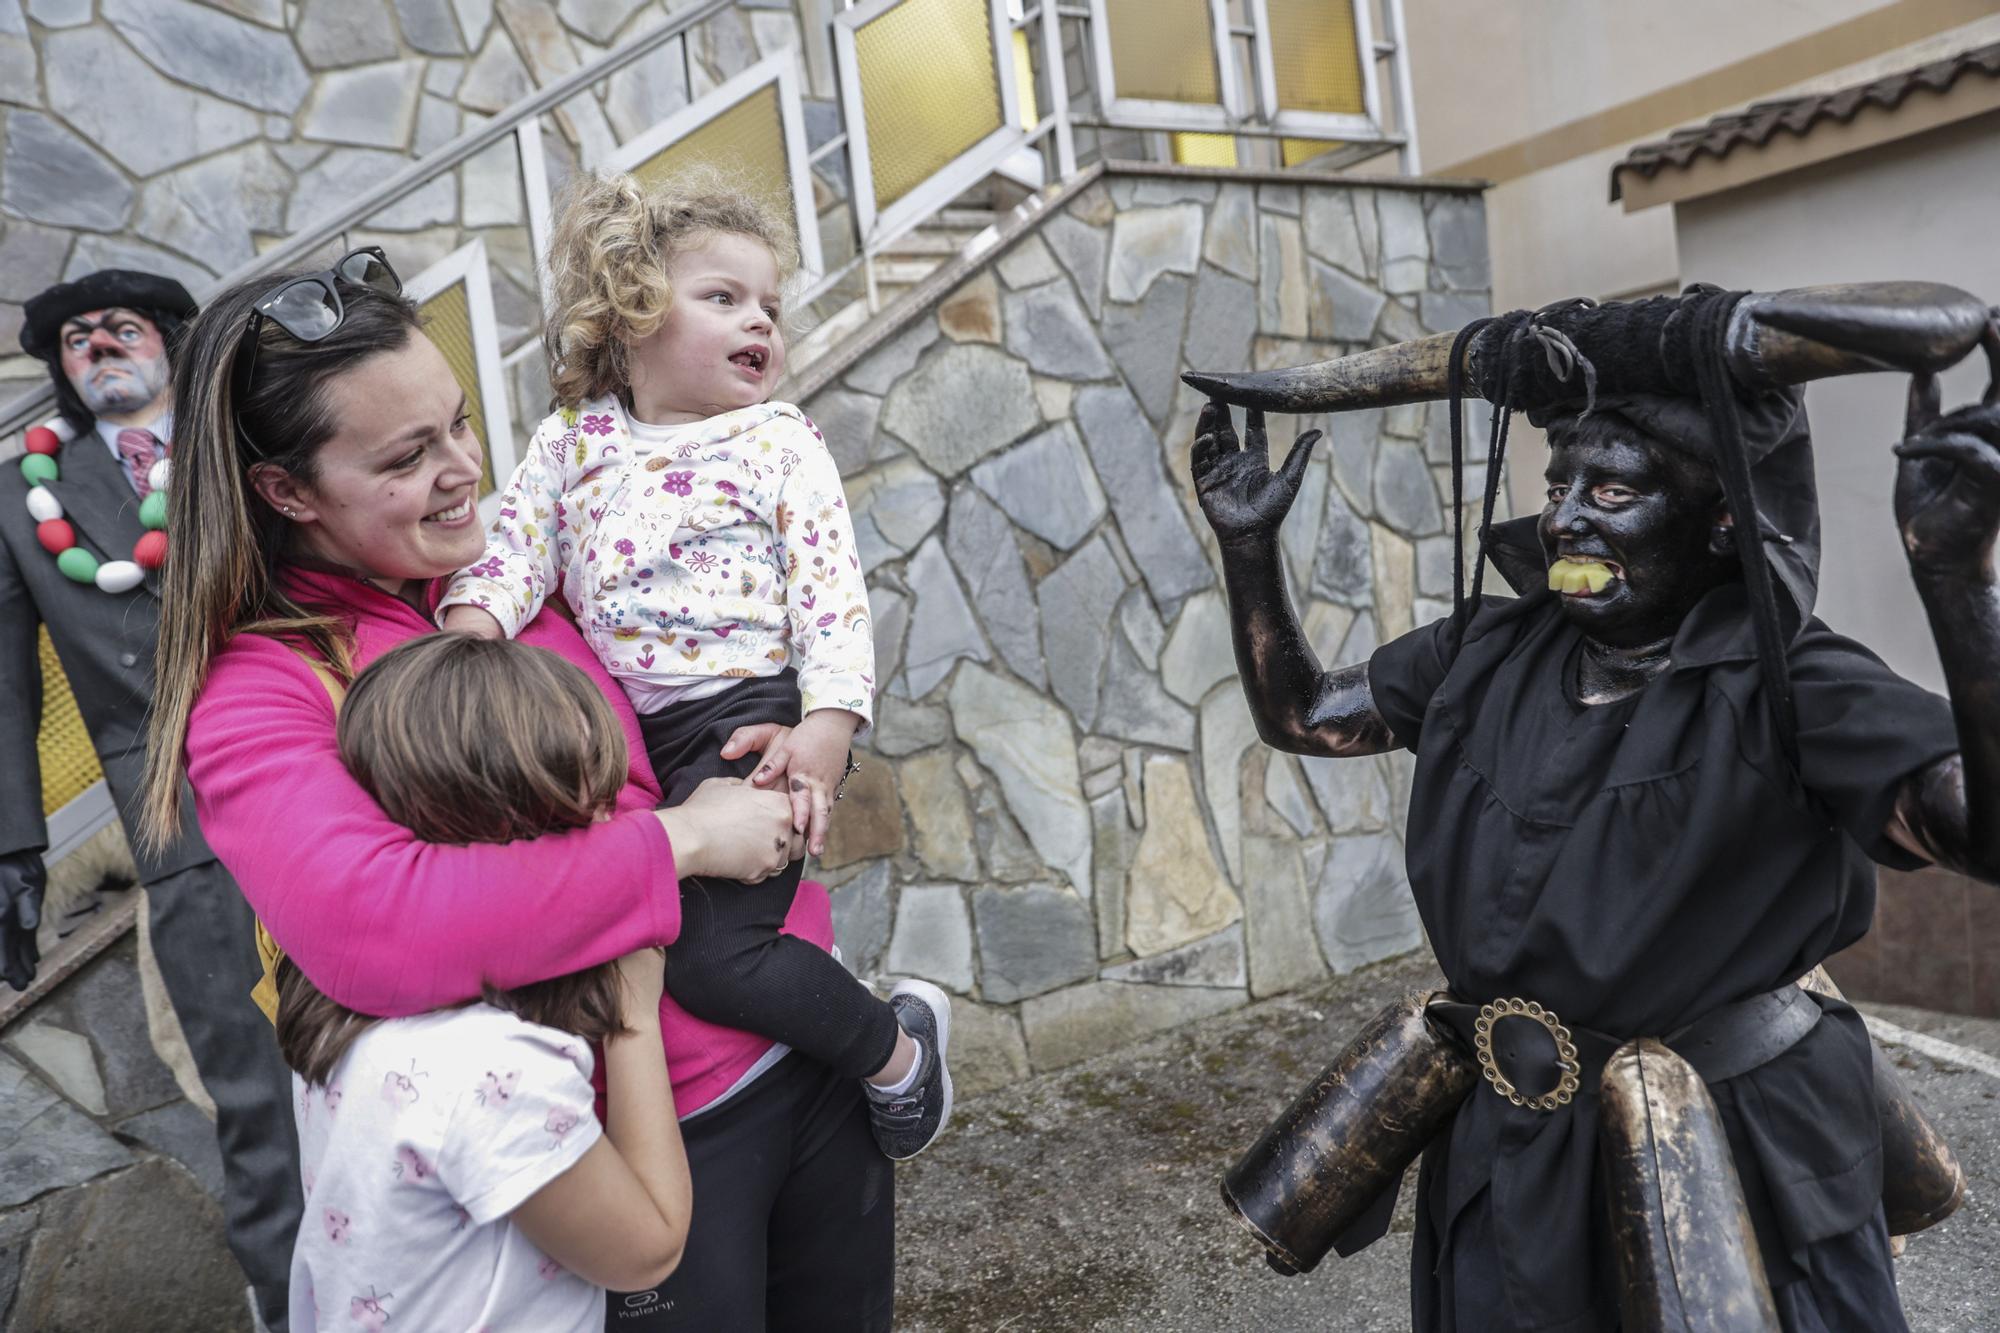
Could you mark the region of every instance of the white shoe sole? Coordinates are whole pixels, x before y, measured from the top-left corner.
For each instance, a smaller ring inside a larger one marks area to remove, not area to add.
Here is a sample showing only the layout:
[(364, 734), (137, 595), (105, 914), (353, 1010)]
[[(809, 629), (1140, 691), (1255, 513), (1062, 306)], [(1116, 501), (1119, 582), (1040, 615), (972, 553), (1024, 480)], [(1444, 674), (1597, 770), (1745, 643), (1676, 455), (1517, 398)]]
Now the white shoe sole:
[(891, 998), (899, 994), (911, 994), (926, 1004), (936, 1017), (935, 1039), (936, 1055), (942, 1077), (942, 1110), (937, 1128), (925, 1145), (907, 1158), (893, 1159), (903, 1161), (912, 1160), (935, 1143), (949, 1125), (953, 1107), (954, 1093), (948, 1062), (948, 1051), (951, 1022), (951, 1007), (949, 997), (936, 985), (920, 979), (908, 979), (896, 983), (891, 992)]

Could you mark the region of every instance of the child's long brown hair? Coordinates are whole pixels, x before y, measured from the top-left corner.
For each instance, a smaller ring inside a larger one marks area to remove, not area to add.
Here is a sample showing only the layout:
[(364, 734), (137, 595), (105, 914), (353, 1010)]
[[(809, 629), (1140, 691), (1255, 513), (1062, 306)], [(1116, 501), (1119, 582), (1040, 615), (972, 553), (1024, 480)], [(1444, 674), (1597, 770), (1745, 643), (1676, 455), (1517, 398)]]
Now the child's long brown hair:
[[(627, 777), (625, 734), (601, 692), (580, 669), (549, 652), (510, 641), (439, 633), (397, 645), (358, 675), (339, 712), (338, 741), (343, 762), (389, 816), (429, 843), (501, 843), (588, 824), (613, 805)], [(326, 997), (288, 957), (279, 965), (277, 1035), (283, 1057), (309, 1084), (324, 1084), (352, 1042), (378, 1019), (349, 1010)], [(504, 991), (487, 988), (485, 1000), (533, 1022), (599, 1041), (623, 1031), (615, 964)]]

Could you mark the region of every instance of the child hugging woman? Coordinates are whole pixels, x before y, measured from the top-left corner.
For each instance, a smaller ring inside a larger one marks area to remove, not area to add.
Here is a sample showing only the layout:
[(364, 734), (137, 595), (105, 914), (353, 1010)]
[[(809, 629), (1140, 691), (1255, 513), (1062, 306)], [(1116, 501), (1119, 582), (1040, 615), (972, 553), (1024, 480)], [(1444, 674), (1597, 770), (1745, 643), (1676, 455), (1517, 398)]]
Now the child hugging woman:
[[(855, 735), (871, 721), (874, 667), (866, 590), (837, 468), (817, 429), (797, 407), (768, 399), (786, 364), (780, 292), (797, 264), (790, 229), (753, 196), (702, 172), (654, 189), (623, 175), (584, 179), (567, 197), (551, 245), (552, 308), (547, 338), (558, 411), (543, 421), (503, 495), (484, 559), (454, 579), (437, 608), (446, 629), (511, 638), (553, 595), (568, 605), (588, 643), (628, 693), (670, 807), (711, 776), (784, 784), (809, 853), (821, 853)], [(876, 1142), (890, 1159), (914, 1157), (943, 1130), (951, 1109), (948, 1000), (927, 981), (900, 981), (885, 1004), (820, 947), (780, 933), (803, 867), (799, 861), (756, 883), (683, 879), (681, 936), (670, 948), (666, 987), (690, 1014), (762, 1035), (864, 1081)], [(793, 727), (760, 761), (731, 738), (739, 728), (765, 722)]]
[[(664, 1281), (679, 1261), (690, 1218), (690, 1183), (659, 1031), (663, 953), (647, 947), (614, 962), (418, 1016), (381, 1020), (338, 1006), (287, 958), (278, 965), (277, 1038), (294, 1078), (306, 1211), (292, 1259), (290, 1327), (512, 1328), (583, 1333), (605, 1326), (605, 1288), (642, 1289)], [(625, 737), (602, 692), (575, 666), (535, 646), (441, 634), (402, 643), (360, 673), (340, 710), (337, 731), (341, 759), (388, 816), (431, 844), (503, 843), (608, 819), (628, 776)], [(604, 1044), (606, 1128), (592, 1114), (593, 1041)]]

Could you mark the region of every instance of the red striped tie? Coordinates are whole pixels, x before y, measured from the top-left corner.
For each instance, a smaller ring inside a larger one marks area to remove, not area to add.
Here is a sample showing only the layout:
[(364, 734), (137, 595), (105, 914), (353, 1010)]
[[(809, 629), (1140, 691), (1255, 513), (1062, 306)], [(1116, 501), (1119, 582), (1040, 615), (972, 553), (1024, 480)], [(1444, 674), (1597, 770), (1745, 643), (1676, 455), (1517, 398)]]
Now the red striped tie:
[(116, 447), (124, 462), (129, 479), (140, 499), (145, 499), (152, 490), (149, 478), (150, 469), (160, 456), (158, 439), (148, 430), (128, 428), (120, 430), (116, 437)]

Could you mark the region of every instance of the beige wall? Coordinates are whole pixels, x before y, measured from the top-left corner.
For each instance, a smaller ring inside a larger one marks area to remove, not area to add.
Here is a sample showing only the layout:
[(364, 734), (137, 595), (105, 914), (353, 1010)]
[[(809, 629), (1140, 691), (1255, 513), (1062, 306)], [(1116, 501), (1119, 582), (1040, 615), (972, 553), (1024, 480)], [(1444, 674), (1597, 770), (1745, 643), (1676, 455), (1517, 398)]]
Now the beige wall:
[[(1728, 287), (1778, 288), (1836, 281), (1915, 279), (1947, 282), (1991, 300), (2000, 299), (2000, 251), (1986, 199), (2000, 173), (2000, 111), (1926, 134), (1659, 212), (1677, 211), (1680, 253), (1686, 271)], [(1889, 449), (1901, 434), (1905, 379), (1879, 374), (1816, 384), (1809, 389), (1826, 541), (1820, 614), (1832, 627), (1861, 639), (1904, 674), (1933, 689), (1942, 688), (1936, 655), (1897, 540), (1891, 507), (1894, 461)], [(1974, 400), (1985, 385), (1984, 362), (1975, 357), (1944, 377), (1946, 407)]]
[[(1686, 281), (1712, 278), (1678, 253), (1671, 208), (1629, 214), (1608, 198), (1610, 168), (1633, 146), (1758, 100), (1850, 84), (2000, 35), (1994, 0), (1506, 0), (1405, 0), (1419, 138), (1427, 173), (1484, 177), (1495, 183), (1487, 198), (1496, 310), (1533, 306), (1578, 293), (1606, 300), (1676, 289)], [(1516, 506), (1539, 505), (1542, 452), (1532, 431), (1516, 435), (1510, 483)]]

